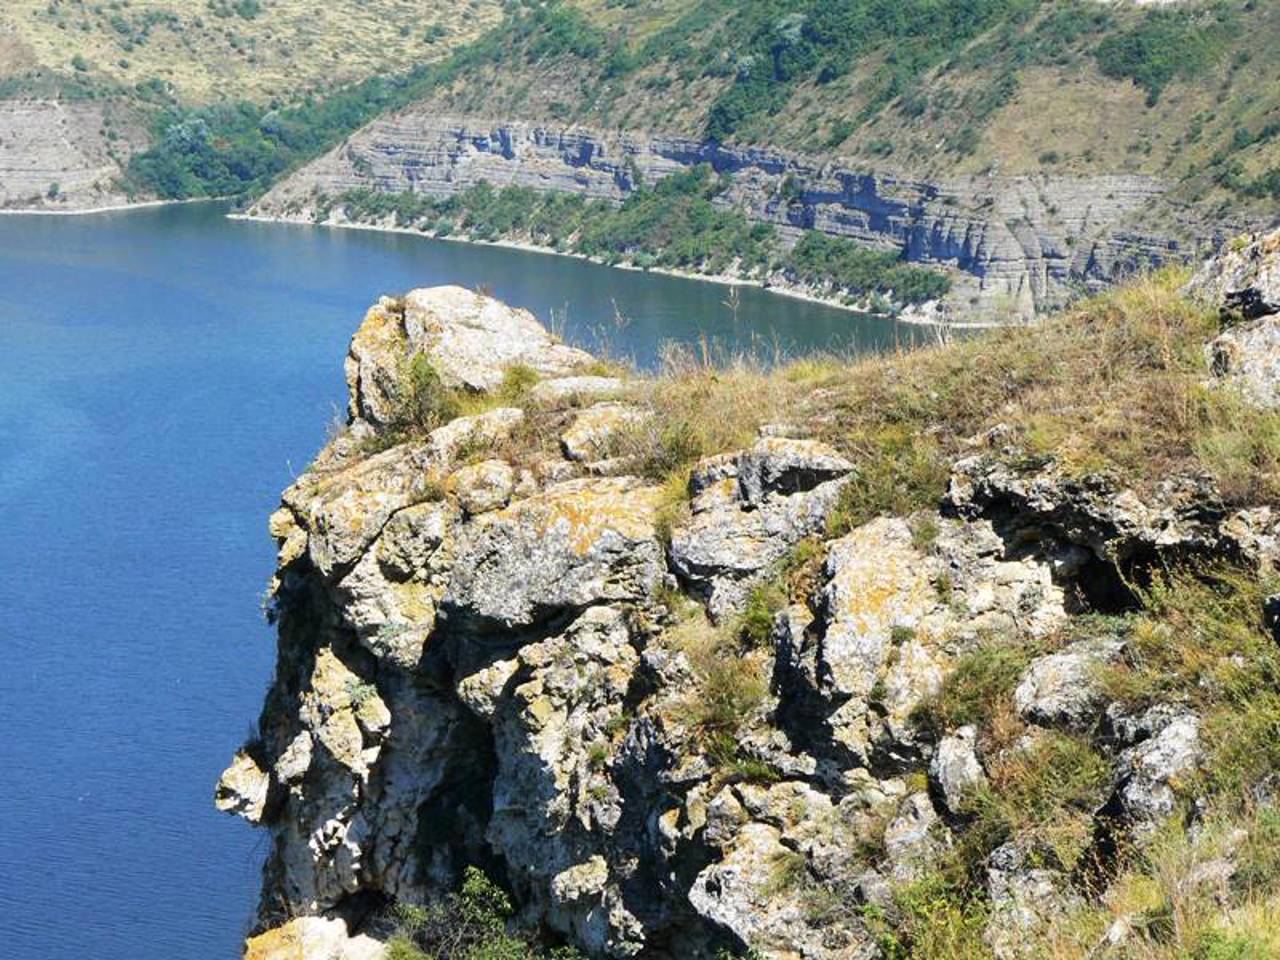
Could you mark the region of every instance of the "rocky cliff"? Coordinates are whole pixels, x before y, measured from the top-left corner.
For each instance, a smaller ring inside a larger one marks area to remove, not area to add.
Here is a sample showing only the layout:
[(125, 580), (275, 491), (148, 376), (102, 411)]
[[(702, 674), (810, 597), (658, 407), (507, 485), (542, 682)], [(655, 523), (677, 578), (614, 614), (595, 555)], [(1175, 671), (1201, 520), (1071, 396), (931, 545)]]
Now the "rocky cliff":
[(59, 211), (82, 211), (129, 202), (121, 184), (130, 154), (147, 143), (147, 133), (138, 116), (127, 108), (104, 101), (68, 101), (33, 99), (0, 100), (0, 208)]
[[(1232, 608), (1227, 646), (1181, 606), (1162, 572), (1227, 562), (1261, 584), (1280, 556), (1280, 523), (1268, 504), (1227, 499), (1212, 476), (1179, 468), (1143, 483), (1106, 473), (1073, 473), (1070, 457), (1029, 456), (1007, 422), (959, 444), (941, 500), (901, 515), (854, 516), (880, 468), (863, 441), (835, 439), (845, 380), (872, 376), (792, 367), (786, 422), (757, 423), (755, 440), (697, 459), (667, 482), (637, 437), (658, 437), (668, 456), (694, 442), (657, 401), (662, 385), (619, 374), (549, 336), (530, 315), (460, 288), (436, 288), (378, 302), (354, 336), (346, 363), (350, 424), (286, 493), (269, 526), (281, 549), (272, 591), (280, 657), (258, 730), (218, 783), (217, 805), (270, 831), (254, 957), (376, 957), (393, 931), (392, 906), (433, 904), (477, 866), (511, 894), (513, 927), (598, 957), (838, 958), (985, 955), (924, 952), (930, 930), (961, 934), (995, 957), (1044, 956), (1048, 937), (1078, 929), (1081, 956), (1108, 956), (1148, 941), (1144, 908), (1116, 894), (1135, 855), (1182, 823), (1201, 823), (1182, 865), (1196, 884), (1228, 883), (1246, 860), (1217, 848), (1205, 771), (1216, 763), (1228, 671), (1267, 661), (1274, 611), (1258, 598)], [(1275, 402), (1279, 237), (1243, 248), (1205, 271), (1196, 289), (1248, 317), (1187, 363), (1192, 381), (1216, 375), (1216, 392), (1246, 386), (1261, 412)], [(938, 878), (958, 862), (971, 893), (953, 909)], [(689, 402), (711, 419), (718, 378), (693, 380)], [(1172, 653), (1180, 634), (1196, 649), (1194, 680)], [(908, 441), (923, 452), (937, 431), (921, 430)], [(1168, 394), (1171, 374), (1161, 367), (1152, 383)], [(1259, 805), (1273, 788), (1250, 784)]]
[(1188, 257), (1197, 235), (1195, 226), (1153, 229), (1150, 213), (1169, 186), (1157, 178), (1142, 176), (957, 177), (925, 183), (766, 148), (738, 147), (658, 135), (609, 133), (583, 128), (441, 116), (410, 110), (375, 121), (334, 150), (284, 181), (256, 204), (254, 214), (310, 219), (316, 192), (335, 196), (355, 187), (446, 196), (479, 182), (579, 193), (618, 202), (636, 185), (703, 162), (732, 179), (721, 199), (793, 237), (810, 228), (902, 252), (910, 261), (954, 267), (959, 281), (952, 301), (969, 317), (992, 313), (1024, 317), (1060, 304), (1071, 292), (1107, 285), (1139, 268)]

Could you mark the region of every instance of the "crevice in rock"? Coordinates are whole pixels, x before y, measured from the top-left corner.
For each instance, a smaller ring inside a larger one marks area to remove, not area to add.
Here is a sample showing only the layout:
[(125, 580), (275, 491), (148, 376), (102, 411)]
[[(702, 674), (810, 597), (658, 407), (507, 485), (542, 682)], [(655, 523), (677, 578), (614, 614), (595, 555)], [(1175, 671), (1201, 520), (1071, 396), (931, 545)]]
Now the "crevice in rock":
[(487, 723), (460, 708), (448, 766), (443, 777), (427, 799), (417, 809), (414, 849), (419, 882), (442, 893), (456, 888), (467, 865), (477, 865), (495, 880), (506, 881), (506, 863), (486, 844), (485, 835), (493, 808), (492, 785), (496, 775), (497, 757), (493, 734)]

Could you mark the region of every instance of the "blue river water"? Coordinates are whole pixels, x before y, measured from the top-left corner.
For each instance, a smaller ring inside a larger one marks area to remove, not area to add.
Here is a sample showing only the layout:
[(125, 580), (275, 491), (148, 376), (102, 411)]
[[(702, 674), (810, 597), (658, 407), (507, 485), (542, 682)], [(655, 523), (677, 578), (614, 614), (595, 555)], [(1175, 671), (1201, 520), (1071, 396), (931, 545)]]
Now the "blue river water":
[(910, 338), (910, 332), (884, 321), (744, 289), (735, 313), (722, 286), (614, 270), (556, 257), (392, 235), (227, 221), (216, 205), (196, 205), (69, 218), (0, 217), (0, 826), (0, 960), (229, 960), (236, 955), (254, 907), (266, 837), (212, 810), (212, 785), (257, 714), (274, 659), (273, 638), (258, 610), (274, 554), (264, 526), (281, 490), (314, 454), (345, 399), (341, 366), (350, 334), (376, 295), (444, 282), (480, 286), (555, 323), (568, 340), (651, 365), (664, 340), (698, 340), (791, 353), (815, 349), (883, 349)]

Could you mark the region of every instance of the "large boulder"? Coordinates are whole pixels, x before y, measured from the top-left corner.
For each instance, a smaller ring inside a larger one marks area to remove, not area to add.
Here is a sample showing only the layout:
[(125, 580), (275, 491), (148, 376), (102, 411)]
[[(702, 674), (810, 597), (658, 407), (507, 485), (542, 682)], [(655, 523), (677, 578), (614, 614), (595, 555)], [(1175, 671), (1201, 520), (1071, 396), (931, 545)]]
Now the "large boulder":
[(800, 539), (823, 530), (853, 465), (828, 446), (811, 441), (769, 437), (735, 455), (709, 458), (698, 465), (691, 478), (691, 491), (694, 495), (691, 519), (673, 531), (669, 557), (677, 573), (706, 603), (713, 616), (720, 617), (741, 607), (753, 587)]
[(1072, 477), (1063, 474), (1051, 463), (1032, 471), (994, 457), (973, 456), (954, 463), (947, 496), (948, 506), (964, 519), (991, 518), (999, 521), (1003, 536), (1016, 544), (1034, 544), (1049, 538), (1084, 547), (1108, 564), (1158, 552), (1181, 553), (1205, 552), (1221, 543), (1220, 525), (1228, 514), (1221, 498), (1210, 480), (1198, 477), (1170, 477), (1149, 496), (1142, 497), (1107, 476)]
[(1084, 731), (1099, 718), (1104, 701), (1100, 675), (1105, 666), (1116, 661), (1124, 650), (1123, 642), (1113, 638), (1101, 638), (1076, 642), (1058, 652), (1040, 657), (1032, 661), (1014, 692), (1014, 704), (1020, 715), (1026, 721), (1047, 726), (1058, 726)]
[(638, 602), (650, 597), (663, 578), (665, 566), (655, 524), (661, 490), (627, 477), (569, 480), (496, 512), (485, 514), (458, 550), (449, 589), (442, 603), (451, 618), (477, 619), (506, 630), (526, 628), (560, 614), (604, 602)]
[(366, 934), (349, 935), (345, 921), (338, 918), (312, 916), (296, 918), (282, 925), (252, 937), (245, 944), (244, 960), (379, 960), (386, 955), (385, 945)]
[(385, 298), (372, 308), (353, 338), (346, 362), (350, 417), (377, 426), (392, 422), (400, 398), (407, 361), (418, 353), (427, 356), (447, 387), (478, 391), (490, 390), (502, 383), (507, 370), (514, 366), (527, 367), (548, 378), (566, 375), (594, 361), (589, 354), (558, 342), (528, 311), (513, 308), (488, 296), (453, 285), (415, 290), (397, 300)]

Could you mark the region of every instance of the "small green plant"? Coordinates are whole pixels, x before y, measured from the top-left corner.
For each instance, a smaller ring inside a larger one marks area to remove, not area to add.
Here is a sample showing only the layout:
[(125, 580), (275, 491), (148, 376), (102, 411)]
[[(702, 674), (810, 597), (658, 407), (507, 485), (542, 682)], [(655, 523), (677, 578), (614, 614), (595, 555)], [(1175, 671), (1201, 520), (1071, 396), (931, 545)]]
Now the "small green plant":
[(1027, 653), (1016, 644), (987, 640), (974, 650), (962, 656), (944, 680), (940, 690), (916, 709), (913, 717), (919, 725), (936, 736), (965, 725), (989, 726), (996, 713), (1011, 695), (1028, 661)]
[(515, 912), (508, 894), (476, 867), (468, 866), (460, 890), (427, 907), (397, 904), (392, 913), (397, 932), (388, 946), (397, 952), (388, 954), (398, 960), (527, 960), (579, 960), (576, 951), (564, 948), (543, 949), (530, 939), (514, 935), (508, 930)]
[(751, 590), (745, 607), (739, 618), (736, 631), (744, 644), (749, 648), (763, 648), (768, 645), (776, 615), (786, 603), (786, 595), (778, 584), (773, 582), (765, 582), (756, 586)]
[(397, 419), (399, 426), (418, 432), (429, 432), (457, 417), (459, 410), (458, 400), (450, 389), (445, 386), (442, 379), (426, 354), (418, 353), (411, 358), (404, 376)]
[(345, 691), (353, 707), (358, 708), (369, 702), (378, 696), (377, 688), (371, 683), (353, 678), (346, 683)]

